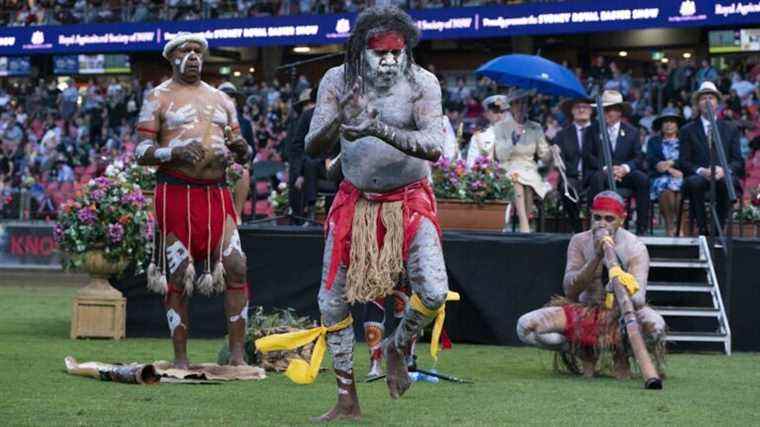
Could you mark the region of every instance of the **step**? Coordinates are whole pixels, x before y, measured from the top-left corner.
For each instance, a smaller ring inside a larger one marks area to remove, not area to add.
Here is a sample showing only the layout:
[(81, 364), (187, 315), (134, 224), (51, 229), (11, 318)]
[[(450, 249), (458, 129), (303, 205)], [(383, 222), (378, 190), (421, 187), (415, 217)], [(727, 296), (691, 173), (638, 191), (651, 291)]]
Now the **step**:
[(709, 307), (685, 307), (663, 306), (652, 306), (653, 309), (663, 316), (693, 317), (720, 317), (720, 309)]
[(707, 261), (695, 260), (672, 258), (652, 258), (650, 261), (650, 268), (690, 268), (703, 269), (708, 267)]
[(640, 237), (640, 239), (645, 245), (650, 246), (684, 246), (699, 247), (699, 238), (684, 237), (680, 238), (674, 237)]
[(710, 293), (713, 288), (711, 285), (705, 283), (689, 282), (669, 282), (649, 281), (646, 290), (649, 291), (674, 292), (699, 292)]
[(716, 332), (681, 332), (669, 331), (666, 337), (666, 341), (681, 342), (724, 342), (727, 338), (727, 334)]

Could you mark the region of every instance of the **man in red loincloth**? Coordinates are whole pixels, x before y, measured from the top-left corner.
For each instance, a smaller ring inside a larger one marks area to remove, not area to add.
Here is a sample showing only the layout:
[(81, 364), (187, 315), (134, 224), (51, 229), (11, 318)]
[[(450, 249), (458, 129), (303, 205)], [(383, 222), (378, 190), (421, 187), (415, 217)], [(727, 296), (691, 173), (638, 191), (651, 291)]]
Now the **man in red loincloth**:
[[(564, 365), (569, 371), (591, 377), (595, 374), (600, 357), (607, 353), (612, 355), (615, 376), (620, 379), (630, 377), (629, 355), (620, 332), (620, 313), (617, 307), (605, 306), (605, 274), (611, 278), (620, 272), (627, 272), (634, 276), (639, 287), (630, 297), (649, 347), (659, 367), (663, 362), (666, 325), (662, 316), (645, 304), (646, 290), (649, 267), (649, 256), (646, 246), (637, 236), (622, 228), (626, 213), (623, 200), (616, 192), (606, 191), (600, 193), (592, 200), (592, 229), (573, 236), (568, 247), (566, 268), (563, 284), (566, 297), (555, 297), (548, 306), (525, 314), (518, 320), (517, 335), (524, 343), (558, 352), (558, 366)], [(621, 265), (607, 272), (603, 266), (603, 245), (612, 245)], [(576, 358), (583, 363), (579, 368)]]
[[(173, 77), (154, 88), (145, 98), (137, 123), (140, 142), (136, 149), (137, 162), (142, 165), (158, 166), (155, 205), (160, 237), (157, 242), (158, 263), (151, 263), (148, 272), (148, 288), (166, 295), (167, 318), (175, 352), (174, 365), (179, 368), (188, 368), (187, 341), (189, 328), (188, 301), (194, 290), (207, 295), (224, 290), (231, 356), (230, 364), (244, 365), (243, 350), (248, 308), (248, 285), (246, 275), (246, 258), (241, 247), (231, 195), (225, 183), (225, 168), (231, 160), (245, 165), (251, 157), (251, 150), (240, 134), (234, 103), (227, 95), (202, 81), (201, 76), (204, 55), (209, 45), (203, 37), (188, 34), (176, 37), (166, 44), (162, 54), (172, 65)], [(196, 275), (196, 263), (201, 274)]]

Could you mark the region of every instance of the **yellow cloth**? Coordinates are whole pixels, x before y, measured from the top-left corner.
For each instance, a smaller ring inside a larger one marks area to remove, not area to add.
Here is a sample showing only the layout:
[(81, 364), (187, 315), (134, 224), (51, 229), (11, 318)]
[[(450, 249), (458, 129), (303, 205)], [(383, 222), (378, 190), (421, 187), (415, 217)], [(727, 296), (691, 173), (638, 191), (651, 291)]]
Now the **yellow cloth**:
[(319, 372), (326, 349), (326, 333), (335, 332), (352, 326), (353, 322), (351, 314), (341, 322), (329, 327), (321, 326), (306, 330), (266, 336), (255, 341), (256, 348), (264, 353), (274, 351), (291, 350), (307, 344), (316, 340), (309, 363), (299, 359), (291, 359), (285, 374), (294, 382), (300, 384), (310, 384), (314, 382)]
[[(437, 360), (437, 356), (439, 352), (439, 345), (440, 337), (445, 319), (445, 304), (435, 310), (431, 310), (424, 306), (417, 294), (413, 294), (410, 300), (411, 308), (427, 317), (435, 317), (431, 339), (430, 352), (434, 360)], [(446, 301), (460, 301), (460, 296), (458, 293), (449, 291), (447, 294)]]
[[(609, 277), (610, 281), (616, 278), (626, 289), (629, 295), (632, 296), (640, 289), (639, 285), (633, 275), (624, 271), (620, 266), (614, 266), (609, 271)], [(608, 309), (612, 309), (614, 302), (614, 293), (607, 293), (605, 301), (605, 307)]]

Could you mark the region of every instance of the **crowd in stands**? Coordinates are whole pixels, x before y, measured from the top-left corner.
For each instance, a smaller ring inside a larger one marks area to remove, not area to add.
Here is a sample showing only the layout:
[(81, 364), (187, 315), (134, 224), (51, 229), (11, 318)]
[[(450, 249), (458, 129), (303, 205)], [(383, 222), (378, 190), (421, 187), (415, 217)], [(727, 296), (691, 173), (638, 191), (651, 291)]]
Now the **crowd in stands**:
[[(131, 151), (135, 145), (134, 124), (145, 92), (160, 82), (142, 83), (132, 78), (92, 79), (85, 84), (58, 84), (51, 80), (0, 80), (0, 205), (3, 218), (51, 218), (62, 200), (84, 182), (101, 173), (110, 161)], [(733, 121), (741, 131), (742, 154), (747, 161), (744, 185), (755, 188), (760, 180), (760, 156), (757, 151), (760, 138), (760, 63), (749, 61), (742, 62), (729, 69), (718, 71), (705, 60), (697, 66), (688, 60), (653, 65), (652, 71), (634, 79), (614, 62), (599, 57), (588, 67), (576, 69), (580, 80), (590, 88), (600, 82), (605, 89), (619, 90), (632, 108), (624, 120), (639, 129), (642, 149), (646, 150), (648, 140), (655, 135), (654, 120), (664, 108), (677, 108), (687, 121), (696, 117), (690, 94), (705, 81), (713, 81), (724, 96), (717, 112), (719, 118)], [(290, 102), (313, 84), (301, 75), (294, 85), (277, 81), (257, 81), (252, 76), (237, 82), (244, 106), (244, 116), (251, 121), (254, 131), (255, 161), (286, 162), (287, 129), (295, 118)], [(483, 99), (502, 91), (488, 79), (476, 79), (472, 73), (441, 73), (428, 66), (441, 80), (444, 111), (454, 129), (462, 128), (460, 153), (467, 153), (466, 146), (472, 135), (488, 126), (485, 119)], [(548, 142), (572, 120), (560, 106), (560, 99), (536, 94), (529, 100), (529, 118), (541, 124)], [(17, 196), (22, 190), (29, 196), (26, 205)], [(255, 207), (257, 213), (266, 212), (266, 208)], [(287, 182), (287, 177), (279, 176), (280, 181)]]
[(0, 0), (0, 26), (54, 25), (88, 23), (145, 22), (164, 20), (186, 20), (308, 14), (320, 14), (357, 12), (372, 5), (391, 4), (407, 9), (417, 9), (525, 3), (520, 0), (125, 0)]

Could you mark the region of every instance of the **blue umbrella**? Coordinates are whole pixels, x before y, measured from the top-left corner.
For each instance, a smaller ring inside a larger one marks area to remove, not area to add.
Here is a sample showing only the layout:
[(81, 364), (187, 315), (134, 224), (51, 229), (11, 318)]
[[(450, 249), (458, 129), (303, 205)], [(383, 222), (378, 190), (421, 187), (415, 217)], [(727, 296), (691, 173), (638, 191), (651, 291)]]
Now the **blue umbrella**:
[(533, 89), (540, 93), (573, 98), (588, 98), (586, 91), (574, 74), (567, 68), (539, 56), (519, 54), (512, 54), (498, 57), (479, 67), (475, 72), (478, 76), (485, 76), (503, 86), (514, 86), (528, 90)]

